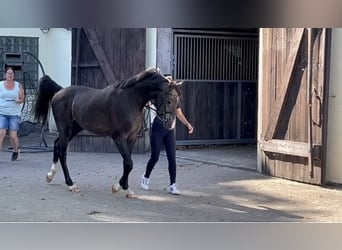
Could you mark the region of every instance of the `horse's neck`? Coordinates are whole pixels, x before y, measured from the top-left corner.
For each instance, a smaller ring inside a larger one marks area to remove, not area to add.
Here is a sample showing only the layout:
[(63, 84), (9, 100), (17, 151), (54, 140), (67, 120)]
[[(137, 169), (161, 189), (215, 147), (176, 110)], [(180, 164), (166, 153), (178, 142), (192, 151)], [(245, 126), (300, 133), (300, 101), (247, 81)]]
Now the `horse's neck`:
[(129, 103), (131, 104), (129, 105), (141, 111), (149, 100), (149, 99), (148, 95), (141, 91), (142, 90), (127, 89), (120, 94), (125, 100), (126, 98)]
[(137, 107), (139, 107), (139, 109), (143, 109), (149, 100), (154, 99), (158, 96), (157, 95), (162, 91), (153, 90), (152, 92), (150, 89), (144, 88), (141, 88), (137, 89), (132, 89), (128, 95), (131, 101), (136, 103)]

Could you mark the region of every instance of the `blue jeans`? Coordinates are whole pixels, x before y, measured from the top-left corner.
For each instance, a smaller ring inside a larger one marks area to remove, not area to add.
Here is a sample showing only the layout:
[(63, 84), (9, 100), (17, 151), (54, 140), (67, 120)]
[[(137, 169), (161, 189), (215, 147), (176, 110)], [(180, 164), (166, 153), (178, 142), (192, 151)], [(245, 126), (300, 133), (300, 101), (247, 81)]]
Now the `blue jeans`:
[(20, 120), (20, 116), (16, 115), (4, 115), (0, 114), (0, 129), (4, 129), (14, 131), (18, 131), (19, 127)]
[(151, 135), (150, 139), (151, 151), (151, 155), (146, 167), (145, 176), (147, 178), (149, 178), (152, 171), (159, 158), (160, 153), (162, 144), (164, 145), (168, 161), (168, 167), (170, 179), (170, 185), (176, 182), (176, 153), (175, 134), (174, 129), (171, 130), (165, 129), (161, 121), (156, 117), (152, 125)]

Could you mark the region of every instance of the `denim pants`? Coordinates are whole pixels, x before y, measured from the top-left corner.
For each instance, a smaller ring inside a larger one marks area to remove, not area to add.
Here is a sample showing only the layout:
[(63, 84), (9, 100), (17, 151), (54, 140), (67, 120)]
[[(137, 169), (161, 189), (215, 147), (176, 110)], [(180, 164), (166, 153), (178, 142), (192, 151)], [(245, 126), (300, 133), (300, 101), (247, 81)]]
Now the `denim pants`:
[(19, 127), (20, 120), (20, 116), (16, 115), (4, 115), (0, 114), (0, 129), (4, 129), (14, 131), (18, 131)]

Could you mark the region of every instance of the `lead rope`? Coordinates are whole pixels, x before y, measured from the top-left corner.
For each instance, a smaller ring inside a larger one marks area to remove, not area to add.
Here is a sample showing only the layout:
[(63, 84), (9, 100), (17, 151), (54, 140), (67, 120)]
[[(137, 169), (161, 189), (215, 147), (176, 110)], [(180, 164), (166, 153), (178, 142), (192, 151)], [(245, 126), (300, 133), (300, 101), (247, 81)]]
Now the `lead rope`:
[[(155, 110), (155, 109), (147, 105), (146, 105), (144, 109), (144, 124), (147, 130), (148, 129), (149, 131), (149, 137), (151, 134), (151, 129), (152, 125), (151, 116), (151, 110)], [(147, 128), (146, 123), (146, 119), (147, 121), (147, 125), (148, 123), (149, 125)], [(147, 112), (147, 120), (146, 118), (145, 114)]]

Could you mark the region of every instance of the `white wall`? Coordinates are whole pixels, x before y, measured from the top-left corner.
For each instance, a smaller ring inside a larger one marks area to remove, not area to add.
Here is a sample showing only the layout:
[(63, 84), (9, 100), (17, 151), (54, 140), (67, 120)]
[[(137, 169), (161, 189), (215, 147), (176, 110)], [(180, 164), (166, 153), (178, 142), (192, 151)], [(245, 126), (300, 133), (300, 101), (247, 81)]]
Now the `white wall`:
[(147, 28), (146, 31), (146, 59), (145, 64), (146, 68), (152, 67), (156, 67), (156, 62), (157, 54), (156, 56), (157, 50), (157, 29), (155, 28)]
[[(157, 65), (157, 28), (146, 28), (146, 54), (145, 67), (147, 68), (154, 67), (154, 69)], [(150, 116), (149, 118), (152, 122), (156, 115), (155, 111), (151, 110), (150, 111)], [(148, 142), (145, 146), (145, 148), (149, 148), (149, 140), (149, 136), (146, 136)], [(151, 124), (147, 122), (147, 127), (150, 127)]]
[[(39, 47), (38, 56), (44, 68), (46, 74), (50, 75), (53, 79), (59, 83), (64, 86), (69, 86), (71, 83), (71, 31), (63, 28), (50, 28), (49, 32), (45, 34), (38, 28), (0, 28), (0, 36), (14, 36), (37, 37), (39, 38)], [(39, 67), (39, 78), (42, 74)]]
[(342, 72), (341, 68), (342, 50), (342, 28), (334, 29), (333, 28), (332, 35), (330, 72), (329, 101), (328, 123), (327, 148), (327, 163), (326, 180), (327, 182), (338, 183), (342, 184), (342, 131), (341, 133), (342, 125)]
[(39, 58), (41, 61), (45, 70), (46, 75), (47, 74), (58, 83), (63, 86), (71, 86), (71, 32), (63, 28), (53, 28), (47, 33), (40, 37), (40, 44), (39, 42), (40, 50), (40, 54)]

